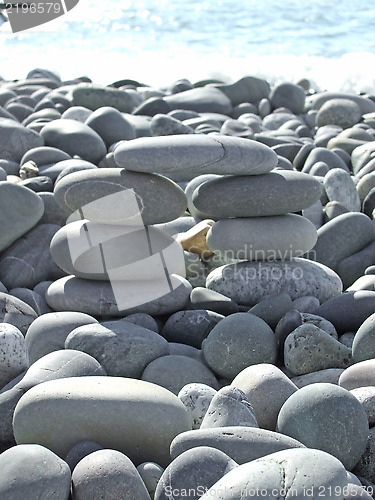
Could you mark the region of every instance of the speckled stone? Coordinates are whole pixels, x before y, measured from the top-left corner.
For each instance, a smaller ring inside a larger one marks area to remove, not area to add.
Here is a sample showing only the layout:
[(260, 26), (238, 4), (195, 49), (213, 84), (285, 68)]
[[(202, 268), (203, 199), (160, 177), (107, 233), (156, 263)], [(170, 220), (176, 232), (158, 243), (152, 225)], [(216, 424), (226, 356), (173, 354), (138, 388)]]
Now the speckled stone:
[[(35, 443), (42, 444), (61, 456), (65, 456), (74, 445), (84, 440), (92, 440), (106, 448), (116, 449), (127, 455), (136, 465), (146, 461), (154, 461), (164, 467), (170, 462), (169, 448), (171, 441), (179, 434), (190, 429), (190, 418), (180, 400), (169, 391), (157, 385), (138, 380), (119, 377), (73, 377), (43, 383), (30, 389), (20, 400), (16, 407), (13, 423), (15, 437), (18, 444)], [(33, 404), (37, 397), (38, 405)]]
[(278, 293), (287, 292), (293, 300), (302, 296), (314, 296), (322, 303), (340, 294), (342, 290), (342, 283), (336, 273), (324, 265), (300, 258), (295, 258), (288, 262), (243, 262), (225, 265), (214, 270), (208, 275), (206, 282), (207, 288), (218, 292), (232, 299), (238, 303), (251, 306), (256, 304), (265, 297)]
[(0, 326), (0, 388), (4, 387), (9, 382), (29, 367), (29, 363), (28, 355), (23, 334), (19, 329), (12, 325), (7, 323), (2, 323)]
[(120, 166), (132, 171), (160, 173), (164, 175), (171, 176), (176, 180), (189, 180), (197, 175), (212, 174), (256, 175), (270, 172), (277, 164), (277, 155), (268, 147), (258, 142), (242, 138), (218, 135), (209, 136), (196, 134), (149, 138), (139, 138), (133, 141), (120, 144), (115, 150), (115, 161)]
[(18, 328), (24, 336), (32, 322), (37, 318), (37, 314), (33, 308), (18, 298), (4, 292), (0, 292), (0, 322), (4, 323), (8, 323)]
[[(298, 440), (308, 447), (325, 451), (338, 458), (347, 469), (351, 470), (358, 461), (365, 450), (368, 433), (368, 423), (366, 414), (360, 403), (349, 391), (332, 384), (319, 383), (307, 386), (294, 393), (284, 404), (279, 413), (277, 424), (278, 431), (293, 438)], [(352, 415), (349, 420), (346, 415)]]
[(178, 393), (178, 397), (184, 405), (192, 421), (192, 429), (197, 429), (199, 428), (213, 398), (217, 391), (213, 388), (205, 384), (197, 383), (191, 383), (184, 386)]
[(361, 202), (359, 196), (352, 178), (348, 173), (341, 169), (331, 169), (324, 177), (324, 188), (330, 201), (340, 201), (350, 212), (361, 212)]

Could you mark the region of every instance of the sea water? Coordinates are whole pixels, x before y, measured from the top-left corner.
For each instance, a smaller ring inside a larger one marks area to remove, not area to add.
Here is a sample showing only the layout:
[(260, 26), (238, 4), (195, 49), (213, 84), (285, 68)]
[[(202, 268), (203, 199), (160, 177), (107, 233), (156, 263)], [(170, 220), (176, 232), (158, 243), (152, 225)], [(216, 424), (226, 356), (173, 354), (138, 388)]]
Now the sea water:
[(246, 75), (262, 77), (273, 83), (309, 78), (313, 88), (320, 90), (334, 90), (375, 93), (375, 9), (370, 1), (334, 0), (146, 0), (80, 0), (77, 6), (59, 19), (17, 34), (12, 34), (8, 22), (0, 27), (0, 74), (4, 79), (24, 78), (28, 71), (36, 67), (48, 68), (58, 73), (64, 80), (84, 75), (99, 83), (108, 84), (118, 79), (131, 78), (153, 86), (163, 87), (180, 78), (188, 78), (193, 82), (201, 79), (212, 78), (230, 82)]

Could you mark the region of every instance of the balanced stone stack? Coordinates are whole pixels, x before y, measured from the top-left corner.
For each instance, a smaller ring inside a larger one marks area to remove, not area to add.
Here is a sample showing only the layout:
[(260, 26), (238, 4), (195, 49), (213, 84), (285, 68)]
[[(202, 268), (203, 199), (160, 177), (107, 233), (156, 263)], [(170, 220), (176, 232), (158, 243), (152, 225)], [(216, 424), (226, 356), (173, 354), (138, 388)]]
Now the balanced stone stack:
[(53, 259), (68, 275), (52, 283), (46, 294), (47, 303), (56, 311), (78, 311), (98, 316), (118, 316), (138, 312), (153, 314), (169, 314), (183, 308), (188, 299), (192, 286), (183, 278), (185, 266), (182, 248), (174, 239), (151, 225), (172, 220), (183, 214), (186, 208), (186, 197), (181, 188), (172, 181), (160, 175), (129, 172), (119, 167), (78, 171), (65, 176), (55, 184), (54, 196), (59, 205), (72, 213), (68, 220), (68, 224), (60, 229), (52, 240), (50, 248)]

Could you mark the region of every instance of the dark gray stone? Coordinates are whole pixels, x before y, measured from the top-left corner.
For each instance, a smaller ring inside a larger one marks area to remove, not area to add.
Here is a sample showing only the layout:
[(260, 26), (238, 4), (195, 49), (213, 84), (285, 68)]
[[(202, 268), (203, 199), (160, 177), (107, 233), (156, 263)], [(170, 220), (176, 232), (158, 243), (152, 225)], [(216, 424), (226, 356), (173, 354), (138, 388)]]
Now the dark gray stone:
[(6, 251), (1, 254), (0, 261), (0, 280), (4, 283), (7, 288), (14, 288), (18, 287), (33, 288), (37, 283), (58, 277), (63, 274), (57, 267), (50, 254), (49, 246), (53, 237), (59, 229), (59, 226), (52, 224), (41, 224), (32, 229), (26, 234), (10, 246)]
[(319, 383), (328, 383), (332, 384), (339, 385), (339, 379), (341, 375), (345, 370), (337, 368), (331, 368), (322, 370), (290, 378), (291, 380), (298, 388), (301, 388), (312, 384)]
[(51, 178), (47, 176), (37, 176), (35, 177), (23, 180), (17, 184), (28, 188), (37, 193), (42, 192), (52, 192), (53, 190), (53, 183)]
[(220, 90), (231, 100), (233, 107), (243, 102), (256, 103), (262, 99), (268, 97), (270, 92), (270, 85), (266, 80), (250, 76), (246, 76), (231, 84), (219, 83), (215, 83), (210, 85)]
[(68, 160), (72, 157), (65, 152), (57, 148), (46, 146), (40, 146), (29, 150), (24, 154), (20, 162), (21, 166), (30, 161), (34, 161), (39, 168), (44, 165), (48, 165), (59, 162), (64, 160)]
[(280, 320), (289, 310), (293, 308), (293, 302), (290, 297), (287, 293), (279, 293), (264, 299), (259, 302), (248, 311), (248, 312), (257, 316), (262, 319), (274, 330)]
[(9, 290), (9, 294), (20, 299), (34, 309), (38, 316), (51, 312), (51, 310), (47, 304), (44, 298), (39, 294), (27, 288), (14, 288)]
[(206, 362), (213, 371), (222, 377), (227, 378), (231, 380), (246, 367), (260, 363), (274, 363), (276, 359), (277, 349), (276, 339), (272, 330), (263, 320), (254, 315), (246, 313), (235, 313), (223, 319), (213, 328), (208, 336), (204, 341), (202, 345), (202, 349)]
[(217, 313), (221, 315), (227, 316), (234, 313), (239, 312), (239, 307), (237, 303), (224, 295), (209, 289), (202, 287), (197, 287), (192, 290), (190, 296), (190, 300), (186, 307), (193, 310), (200, 309), (206, 309)]
[(131, 123), (126, 120), (125, 116), (116, 109), (112, 107), (101, 107), (94, 111), (87, 119), (85, 123), (97, 133), (101, 137), (108, 149), (114, 143), (123, 140), (131, 140), (136, 138), (136, 133)]
[(366, 215), (372, 218), (372, 215), (375, 208), (375, 188), (374, 186), (368, 193), (363, 201), (362, 206), (362, 212)]
[(301, 388), (287, 400), (281, 409), (278, 417), (277, 426), (279, 432), (298, 440), (308, 447), (318, 449), (329, 453), (340, 460), (347, 470), (351, 470), (359, 460), (365, 450), (368, 434), (368, 423), (366, 413), (356, 398), (346, 390), (333, 384), (319, 383)]
[(44, 145), (44, 138), (36, 132), (25, 127), (16, 121), (8, 118), (0, 117), (0, 143), (1, 159), (10, 160), (15, 162), (19, 162), (25, 153), (30, 149)]
[(0, 496), (9, 500), (21, 500), (25, 498), (29, 500), (37, 500), (41, 498), (46, 498), (64, 500), (68, 500), (70, 493), (71, 477), (70, 470), (67, 464), (53, 452), (46, 448), (37, 444), (23, 444), (9, 449), (0, 455), (1, 472), (0, 477)]
[(206, 446), (201, 446), (185, 452), (180, 455), (166, 468), (161, 477), (155, 492), (155, 500), (169, 500), (171, 497), (170, 493), (173, 492), (173, 500), (183, 500), (187, 496), (194, 500), (198, 500), (204, 492), (212, 486), (227, 473), (239, 465), (227, 455), (218, 449)]
[(281, 215), (291, 212), (298, 212), (313, 205), (320, 198), (322, 191), (322, 186), (314, 177), (294, 171), (279, 171), (267, 174), (252, 176), (227, 176), (214, 179), (197, 186), (192, 196), (192, 201), (197, 210), (206, 214), (206, 218), (221, 219), (232, 217), (248, 217)]
[(176, 118), (168, 115), (162, 114), (156, 114), (151, 121), (150, 127), (152, 136), (165, 136), (183, 134), (194, 134), (195, 132), (193, 128), (186, 125)]
[(124, 319), (134, 324), (153, 331), (157, 333), (159, 333), (159, 326), (157, 322), (151, 315), (144, 313), (136, 313), (126, 316)]
[(117, 320), (100, 324), (93, 323), (80, 326), (70, 332), (65, 341), (65, 348), (85, 352), (98, 360), (110, 376), (140, 378), (146, 366), (159, 357), (168, 354), (168, 344), (164, 338), (152, 331), (125, 320)]
[(61, 226), (65, 225), (67, 219), (70, 213), (64, 210), (58, 205), (54, 196), (52, 192), (41, 192), (37, 194), (41, 199), (43, 203), (44, 207), (44, 212), (42, 217), (39, 222), (41, 224), (52, 224), (56, 225)]

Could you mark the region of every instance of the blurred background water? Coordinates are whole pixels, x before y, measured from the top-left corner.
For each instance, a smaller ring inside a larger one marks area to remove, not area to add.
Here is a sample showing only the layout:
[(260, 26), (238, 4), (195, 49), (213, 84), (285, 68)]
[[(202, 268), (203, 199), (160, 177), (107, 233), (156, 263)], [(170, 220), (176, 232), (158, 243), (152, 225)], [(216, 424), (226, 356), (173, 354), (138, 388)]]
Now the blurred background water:
[(118, 79), (130, 78), (155, 86), (166, 86), (180, 78), (189, 78), (192, 82), (206, 78), (217, 78), (229, 82), (246, 75), (262, 77), (273, 83), (309, 78), (313, 87), (323, 90), (365, 91), (375, 93), (375, 8), (369, 1), (335, 0), (214, 0), (105, 0), (81, 0), (77, 6), (61, 18), (36, 28), (12, 35), (8, 22), (0, 26), (0, 74), (4, 79), (22, 78), (33, 68), (42, 67), (56, 71), (64, 80), (84, 75), (99, 83), (108, 84)]

